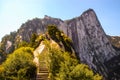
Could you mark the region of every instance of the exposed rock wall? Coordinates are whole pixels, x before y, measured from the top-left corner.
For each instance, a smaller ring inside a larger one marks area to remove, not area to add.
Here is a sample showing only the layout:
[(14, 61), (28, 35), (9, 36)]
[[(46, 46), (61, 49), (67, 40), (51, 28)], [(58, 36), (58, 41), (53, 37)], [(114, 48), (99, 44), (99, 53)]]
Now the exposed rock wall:
[(92, 9), (88, 9), (90, 10), (85, 11), (81, 16), (74, 18), (70, 20), (63, 21), (63, 20), (57, 18), (53, 18), (48, 16), (46, 16), (42, 19), (38, 19), (38, 18), (31, 20), (30, 20), (21, 26), (21, 27), (17, 32), (16, 41), (20, 39), (21, 42), (21, 40), (30, 41), (31, 34), (34, 33), (41, 34), (46, 32), (47, 26), (47, 25), (52, 24), (53, 24), (57, 25), (60, 30), (61, 30), (73, 40), (73, 42), (74, 48), (77, 54), (81, 61), (82, 62), (88, 64), (95, 72), (99, 72), (101, 74), (105, 77), (107, 78), (108, 76), (109, 71), (107, 67), (106, 66), (106, 62), (108, 62), (113, 57), (118, 55), (117, 53), (112, 46), (107, 37), (95, 13)]
[(98, 73), (105, 75), (103, 76), (108, 77), (108, 71), (104, 63), (116, 55), (117, 55), (116, 51), (114, 50), (107, 37), (106, 36), (106, 35), (99, 22), (95, 13), (91, 8), (90, 10), (89, 10), (85, 12), (79, 17), (73, 19), (66, 22), (68, 26), (68, 30), (67, 35), (70, 36), (73, 41), (74, 46), (77, 53), (78, 53), (78, 57), (79, 56), (81, 61), (87, 64), (93, 69), (95, 70), (93, 71), (100, 72)]

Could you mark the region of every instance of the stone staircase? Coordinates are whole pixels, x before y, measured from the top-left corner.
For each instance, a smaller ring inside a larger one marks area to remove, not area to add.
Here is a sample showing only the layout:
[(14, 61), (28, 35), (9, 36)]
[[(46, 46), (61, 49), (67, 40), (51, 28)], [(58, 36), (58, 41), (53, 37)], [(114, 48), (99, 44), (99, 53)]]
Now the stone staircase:
[(36, 75), (36, 80), (49, 80), (51, 79), (48, 79), (49, 73), (48, 69), (45, 62), (43, 61), (41, 61), (39, 67), (38, 68), (37, 77)]

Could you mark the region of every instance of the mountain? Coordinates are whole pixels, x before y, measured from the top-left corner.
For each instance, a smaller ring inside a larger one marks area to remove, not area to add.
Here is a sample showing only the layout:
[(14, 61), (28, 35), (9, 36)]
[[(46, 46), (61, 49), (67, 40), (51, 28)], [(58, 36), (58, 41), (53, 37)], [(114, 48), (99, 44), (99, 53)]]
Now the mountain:
[[(87, 11), (83, 12), (83, 14), (81, 16), (73, 18), (74, 19), (66, 20), (64, 21), (58, 18), (53, 18), (49, 16), (45, 15), (46, 16), (42, 19), (36, 18), (32, 20), (30, 20), (25, 23), (21, 25), (20, 29), (16, 32), (11, 33), (10, 35), (5, 35), (7, 36), (3, 37), (1, 42), (0, 49), (3, 50), (4, 53), (10, 53), (18, 46), (16, 45), (22, 41), (26, 41), (29, 42), (31, 37), (33, 33), (40, 34), (41, 34), (45, 33), (47, 29), (47, 25), (52, 24), (56, 25), (56, 26), (68, 36), (70, 37), (73, 42), (73, 47), (77, 55), (81, 62), (87, 64), (92, 69), (96, 72), (104, 76), (105, 79), (112, 80), (118, 80), (120, 79), (119, 66), (119, 53), (120, 55), (119, 51), (116, 50), (111, 43), (111, 41), (105, 33), (93, 9), (88, 9)], [(2, 52), (1, 51), (2, 56), (4, 56)], [(117, 61), (117, 63), (114, 62)], [(118, 65), (116, 65), (114, 64), (118, 64)], [(115, 66), (114, 66), (111, 65), (115, 65)], [(114, 70), (111, 70), (112, 69)]]
[(109, 39), (114, 48), (116, 48), (116, 50), (120, 51), (120, 36), (109, 36), (108, 34), (108, 39)]

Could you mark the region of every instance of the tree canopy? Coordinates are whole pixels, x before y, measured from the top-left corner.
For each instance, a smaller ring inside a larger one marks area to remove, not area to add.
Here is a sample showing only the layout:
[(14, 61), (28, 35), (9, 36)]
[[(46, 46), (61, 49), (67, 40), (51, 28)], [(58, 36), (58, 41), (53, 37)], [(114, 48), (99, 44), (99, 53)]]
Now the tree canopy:
[(62, 48), (58, 47), (51, 46), (49, 42), (47, 41), (46, 43), (48, 44), (46, 45), (48, 49), (47, 52), (48, 50), (48, 59), (47, 57), (48, 61), (49, 71), (50, 72), (49, 76), (51, 80), (102, 80), (102, 76), (98, 75), (100, 74), (95, 74), (88, 66), (79, 62), (75, 56), (73, 56), (68, 52), (62, 50), (60, 49)]
[(33, 64), (33, 59), (32, 52), (33, 54), (33, 49), (29, 47), (22, 47), (16, 50), (11, 54), (9, 55), (7, 59), (2, 65), (4, 69), (3, 73), (4, 73), (3, 77), (6, 79), (15, 80), (24, 80), (22, 79), (26, 80), (30, 79), (34, 77), (35, 77), (36, 71), (36, 67), (34, 63)]

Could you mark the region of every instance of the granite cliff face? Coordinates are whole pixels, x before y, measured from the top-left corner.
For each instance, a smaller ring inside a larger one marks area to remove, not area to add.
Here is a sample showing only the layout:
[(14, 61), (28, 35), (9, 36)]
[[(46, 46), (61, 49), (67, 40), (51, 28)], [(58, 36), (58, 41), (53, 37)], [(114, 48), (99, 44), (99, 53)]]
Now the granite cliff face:
[(87, 63), (95, 72), (99, 72), (101, 74), (105, 76), (103, 77), (109, 77), (108, 72), (109, 74), (109, 71), (105, 65), (107, 61), (108, 61), (113, 57), (119, 54), (114, 50), (105, 33), (101, 26), (101, 25), (94, 11), (90, 9), (91, 10), (89, 10), (85, 12), (79, 17), (75, 18), (71, 20), (66, 21), (66, 22), (69, 27), (67, 27), (67, 35), (73, 40), (74, 48), (75, 46), (75, 51), (77, 52), (80, 59), (83, 63)]
[[(47, 25), (52, 24), (53, 24), (57, 25), (59, 29), (63, 31), (65, 34), (71, 38), (73, 42), (73, 46), (75, 50), (77, 56), (80, 58), (81, 62), (82, 62), (89, 65), (90, 68), (94, 70), (94, 71), (99, 73), (105, 77), (105, 79), (107, 79), (112, 76), (109, 75), (109, 64), (106, 63), (108, 62), (112, 59), (118, 55), (119, 55), (117, 51), (113, 48), (104, 31), (95, 13), (92, 9), (88, 9), (90, 10), (85, 11), (81, 16), (74, 18), (70, 20), (63, 21), (63, 20), (57, 18), (53, 18), (48, 16), (46, 16), (42, 19), (38, 19), (38, 18), (31, 20), (30, 20), (22, 25), (20, 29), (18, 29), (15, 39), (14, 44), (21, 41), (30, 41), (31, 34), (35, 33), (40, 34), (45, 33), (46, 31)], [(111, 80), (115, 80), (115, 78), (111, 78)], [(6, 41), (10, 41), (8, 38)], [(119, 72), (118, 75), (120, 76)], [(113, 73), (112, 71), (111, 73)], [(119, 60), (118, 61), (119, 63)]]

